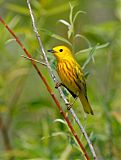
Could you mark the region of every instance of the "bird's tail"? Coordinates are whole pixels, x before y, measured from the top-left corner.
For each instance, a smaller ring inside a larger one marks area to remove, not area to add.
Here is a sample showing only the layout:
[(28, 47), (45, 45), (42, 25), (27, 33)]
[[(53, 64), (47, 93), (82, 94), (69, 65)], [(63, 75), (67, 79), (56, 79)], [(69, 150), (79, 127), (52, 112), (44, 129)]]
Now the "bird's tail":
[(83, 108), (86, 113), (94, 115), (93, 111), (90, 104), (89, 103), (88, 99), (86, 98), (88, 97), (84, 97), (86, 96), (82, 93), (80, 93), (79, 96), (79, 98), (83, 106)]

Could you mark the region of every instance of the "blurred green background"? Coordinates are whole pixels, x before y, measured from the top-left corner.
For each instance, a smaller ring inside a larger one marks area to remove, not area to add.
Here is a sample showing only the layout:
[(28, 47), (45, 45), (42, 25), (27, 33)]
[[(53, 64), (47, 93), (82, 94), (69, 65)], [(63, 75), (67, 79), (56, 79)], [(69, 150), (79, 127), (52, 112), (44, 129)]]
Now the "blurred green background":
[[(95, 113), (95, 116), (89, 116), (85, 119), (82, 107), (78, 106), (81, 105), (78, 100), (74, 106), (74, 109), (90, 137), (99, 160), (121, 160), (121, 94), (121, 0), (80, 0), (70, 1), (74, 7), (73, 14), (75, 14), (80, 10), (86, 12), (85, 14), (81, 13), (77, 17), (74, 24), (73, 32), (70, 38), (68, 36), (68, 27), (60, 22), (58, 21), (62, 19), (69, 22), (70, 10), (69, 0), (37, 0), (31, 1), (31, 2), (33, 10), (38, 31), (39, 31), (45, 50), (51, 49), (53, 46), (63, 44), (69, 47), (69, 45), (63, 42), (62, 37), (68, 40), (73, 45), (72, 47), (75, 52), (89, 48), (91, 46), (100, 45), (109, 43), (108, 47), (103, 47), (97, 50), (93, 53), (94, 57), (94, 62), (92, 61), (87, 65), (84, 71), (89, 73), (87, 80), (88, 96)], [(30, 159), (35, 160), (75, 160), (79, 159), (83, 160), (84, 158), (79, 149), (68, 128), (53, 101), (29, 60), (24, 59), (21, 55), (24, 53), (10, 34), (1, 23), (0, 25), (0, 130), (0, 160), (7, 160), (11, 159), (20, 160)], [(37, 40), (32, 28), (32, 24), (26, 1), (17, 0), (0, 0), (0, 15), (15, 33), (34, 58), (40, 60), (40, 56), (41, 52), (39, 48)], [(57, 96), (65, 111), (66, 109), (58, 93), (54, 88), (54, 85), (46, 68), (38, 64), (38, 66)], [(92, 157), (89, 148), (84, 138), (80, 132), (73, 118), (69, 113), (69, 117), (72, 123), (92, 160)], [(89, 53), (88, 51), (75, 55), (81, 66), (83, 65)], [(47, 53), (51, 65), (54, 69), (55, 60), (53, 56)], [(81, 38), (73, 38), (77, 34), (84, 36)], [(62, 38), (57, 38), (59, 34)], [(68, 98), (69, 98), (73, 101), (69, 94)], [(41, 57), (41, 61), (43, 61), (42, 56)]]

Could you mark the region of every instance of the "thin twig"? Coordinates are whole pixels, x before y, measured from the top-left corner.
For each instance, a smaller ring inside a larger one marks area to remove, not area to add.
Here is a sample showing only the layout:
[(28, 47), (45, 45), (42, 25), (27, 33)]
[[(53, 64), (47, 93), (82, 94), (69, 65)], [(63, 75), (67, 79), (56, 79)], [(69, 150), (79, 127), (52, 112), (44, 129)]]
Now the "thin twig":
[(50, 87), (45, 78), (40, 71), (35, 63), (31, 58), (31, 55), (30, 54), (20, 41), (13, 31), (11, 30), (1, 17), (0, 16), (0, 21), (13, 36), (16, 40), (16, 41), (25, 53), (30, 59), (32, 64), (36, 70), (39, 76), (42, 80), (44, 84), (46, 87), (46, 88), (50, 94), (58, 108), (60, 112), (64, 118), (67, 123), (69, 128), (70, 128), (71, 132), (74, 136), (78, 144), (82, 150), (84, 155), (87, 160), (91, 160), (90, 159), (85, 149), (80, 140), (78, 136), (73, 128), (73, 127), (70, 122), (68, 118), (64, 112), (61, 106), (60, 105), (59, 101), (57, 100), (53, 92)]
[(48, 66), (43, 62), (41, 62), (35, 59), (27, 57), (27, 56), (22, 55), (20, 56), (26, 59), (31, 60), (37, 63), (41, 64), (45, 66)]
[[(32, 21), (33, 29), (35, 33), (39, 43), (40, 48), (42, 51), (45, 61), (47, 65), (47, 67), (49, 70), (51, 76), (54, 82), (57, 83), (56, 77), (55, 76), (51, 68), (46, 55), (41, 39), (36, 27), (34, 18), (30, 3), (30, 0), (27, 0), (28, 7), (30, 12), (30, 14)], [(81, 131), (83, 134), (85, 138), (86, 139), (89, 146), (90, 150), (92, 153), (94, 160), (98, 159), (96, 158), (96, 154), (93, 147), (91, 142), (87, 134), (79, 120), (75, 113), (73, 109), (71, 107), (70, 112), (76, 121), (78, 125), (81, 130)], [(64, 100), (65, 104), (68, 104), (68, 102), (61, 88), (59, 86), (58, 88), (59, 92), (63, 100)]]

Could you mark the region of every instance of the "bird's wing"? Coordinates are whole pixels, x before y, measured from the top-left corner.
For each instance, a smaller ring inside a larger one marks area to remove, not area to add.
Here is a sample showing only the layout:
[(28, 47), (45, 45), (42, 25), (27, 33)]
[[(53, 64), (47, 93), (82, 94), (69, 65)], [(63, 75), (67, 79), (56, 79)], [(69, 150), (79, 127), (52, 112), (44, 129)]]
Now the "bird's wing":
[(86, 86), (85, 78), (82, 70), (80, 66), (78, 65), (76, 66), (75, 67), (76, 79), (76, 83), (80, 90), (84, 93), (85, 97), (87, 97), (87, 93)]
[(68, 88), (63, 84), (61, 85), (66, 88), (70, 93), (73, 97), (74, 98), (78, 97), (77, 96), (75, 93)]

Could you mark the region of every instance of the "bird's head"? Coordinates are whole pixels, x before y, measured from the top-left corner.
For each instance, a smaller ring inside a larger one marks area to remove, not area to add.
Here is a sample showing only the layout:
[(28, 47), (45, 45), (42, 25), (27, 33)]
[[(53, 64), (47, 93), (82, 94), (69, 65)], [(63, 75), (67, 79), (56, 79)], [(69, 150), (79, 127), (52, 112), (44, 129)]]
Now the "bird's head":
[(73, 55), (72, 54), (70, 50), (71, 49), (69, 49), (65, 46), (57, 46), (52, 49), (47, 51), (53, 53), (54, 55), (57, 59), (57, 60), (61, 60), (69, 57)]

